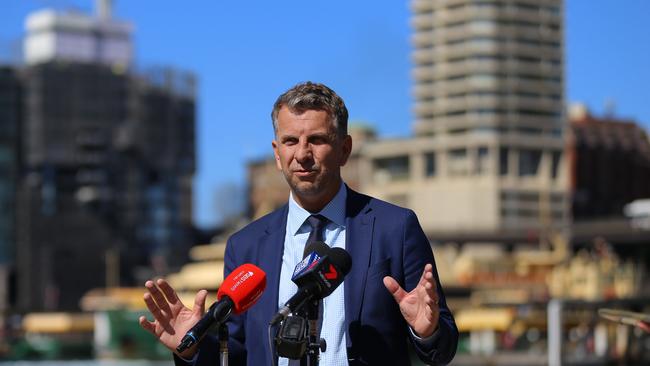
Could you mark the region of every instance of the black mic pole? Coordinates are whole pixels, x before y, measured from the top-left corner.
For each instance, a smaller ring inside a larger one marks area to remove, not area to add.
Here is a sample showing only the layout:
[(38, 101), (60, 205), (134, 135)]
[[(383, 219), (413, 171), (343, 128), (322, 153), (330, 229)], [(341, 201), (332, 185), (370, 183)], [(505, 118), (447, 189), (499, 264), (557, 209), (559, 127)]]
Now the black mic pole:
[(228, 342), (229, 334), (227, 325), (225, 321), (220, 323), (218, 331), (218, 337), (220, 345), (219, 344), (220, 358), (220, 366), (228, 366)]
[(326, 348), (325, 340), (320, 338), (318, 323), (319, 317), (319, 306), (322, 300), (310, 300), (306, 306), (306, 315), (309, 326), (309, 332), (307, 352), (301, 359), (301, 366), (318, 366), (319, 362), (319, 351), (325, 352)]

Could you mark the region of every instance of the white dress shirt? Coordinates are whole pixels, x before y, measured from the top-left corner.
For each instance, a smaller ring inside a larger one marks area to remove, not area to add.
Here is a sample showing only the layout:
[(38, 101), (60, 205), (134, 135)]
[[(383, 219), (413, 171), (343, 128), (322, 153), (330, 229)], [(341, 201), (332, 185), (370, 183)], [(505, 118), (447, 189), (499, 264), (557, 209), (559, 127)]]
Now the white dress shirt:
[[(291, 194), (289, 200), (289, 206), (279, 287), (278, 306), (282, 307), (297, 291), (297, 287), (291, 280), (295, 267), (303, 258), (304, 248), (311, 229), (306, 220), (312, 214), (297, 203)], [(321, 333), (321, 338), (325, 339), (327, 346), (326, 352), (320, 353), (320, 365), (348, 365), (345, 330), (344, 281), (333, 293), (323, 299), (323, 317)], [(345, 212), (347, 193), (345, 185), (341, 183), (338, 193), (320, 212), (316, 213), (326, 217), (329, 221), (325, 228), (323, 237), (326, 244), (332, 247), (337, 247), (345, 249), (346, 230), (345, 225)], [(280, 357), (278, 366), (287, 366), (289, 359)]]

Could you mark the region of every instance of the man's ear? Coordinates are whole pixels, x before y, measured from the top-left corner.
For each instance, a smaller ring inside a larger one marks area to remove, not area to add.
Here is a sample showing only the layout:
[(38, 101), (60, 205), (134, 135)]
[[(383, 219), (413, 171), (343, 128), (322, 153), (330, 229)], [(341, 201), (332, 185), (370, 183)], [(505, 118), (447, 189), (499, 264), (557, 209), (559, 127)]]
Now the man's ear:
[(351, 153), (352, 145), (352, 139), (350, 135), (346, 135), (342, 143), (342, 158), (340, 164), (340, 166), (344, 166), (347, 162)]
[(278, 170), (282, 170), (282, 167), (278, 150), (278, 144), (276, 140), (274, 140), (273, 139), (272, 144), (276, 166)]

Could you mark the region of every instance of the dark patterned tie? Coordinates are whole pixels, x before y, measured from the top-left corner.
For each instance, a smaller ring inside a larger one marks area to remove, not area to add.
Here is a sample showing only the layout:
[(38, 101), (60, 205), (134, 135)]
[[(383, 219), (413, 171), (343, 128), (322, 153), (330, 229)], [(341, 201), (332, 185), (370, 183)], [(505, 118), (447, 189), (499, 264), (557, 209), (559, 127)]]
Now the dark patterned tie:
[[(310, 225), (311, 229), (310, 233), (307, 240), (305, 244), (306, 249), (311, 243), (318, 242), (324, 242), (324, 230), (329, 220), (325, 217), (321, 215), (310, 215), (305, 221)], [(322, 324), (323, 310), (322, 301), (319, 301), (319, 317), (317, 326), (320, 331)], [(292, 360), (290, 359), (288, 363), (289, 366), (300, 366), (300, 360)], [(310, 253), (304, 253), (304, 257), (305, 256)]]
[(324, 242), (324, 230), (329, 220), (325, 217), (321, 215), (310, 215), (306, 220), (311, 227), (311, 231), (305, 245), (306, 248), (310, 244), (317, 241)]

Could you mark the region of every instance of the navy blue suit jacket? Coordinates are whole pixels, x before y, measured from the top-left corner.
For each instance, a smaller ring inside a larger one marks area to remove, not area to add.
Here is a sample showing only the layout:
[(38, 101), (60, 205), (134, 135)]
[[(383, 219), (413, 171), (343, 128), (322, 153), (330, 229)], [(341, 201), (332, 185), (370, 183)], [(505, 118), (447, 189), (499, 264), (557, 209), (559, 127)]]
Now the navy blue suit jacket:
[[(433, 364), (446, 364), (453, 358), (457, 347), (458, 333), (453, 317), (446, 304), (442, 288), (438, 279), (431, 247), (415, 215), (412, 211), (355, 192), (348, 188), (346, 207), (346, 249), (352, 257), (352, 267), (344, 281), (346, 340), (350, 365), (409, 365), (407, 339), (412, 338), (396, 302), (383, 284), (383, 277), (389, 275), (396, 279), (407, 292), (413, 289), (419, 281), (426, 263), (432, 263), (438, 287), (440, 312), (439, 328), (435, 335), (434, 347), (426, 350), (413, 341), (418, 356), (426, 362)], [(287, 205), (253, 222), (229, 238), (225, 255), (225, 277), (242, 263), (254, 263), (267, 273), (267, 288), (257, 304), (242, 315), (232, 316), (229, 322), (230, 339), (229, 348), (231, 365), (271, 365), (272, 352), (269, 348), (267, 330), (269, 321), (278, 310), (278, 291), (288, 209)], [(218, 348), (216, 339), (209, 336), (200, 343), (198, 356), (194, 359), (197, 365), (218, 365)], [(184, 364), (180, 359), (176, 358), (177, 364)]]

